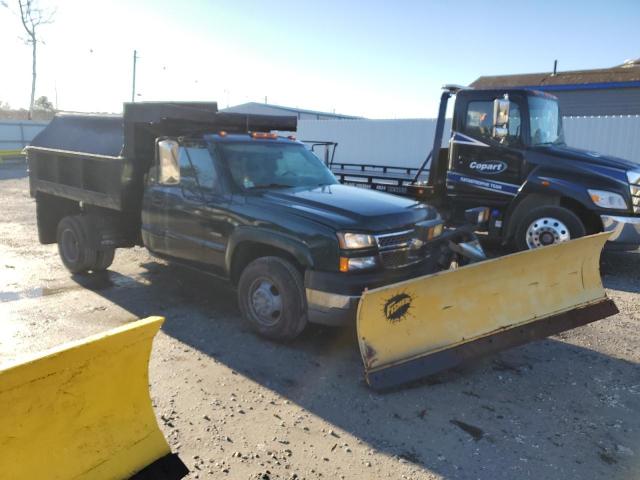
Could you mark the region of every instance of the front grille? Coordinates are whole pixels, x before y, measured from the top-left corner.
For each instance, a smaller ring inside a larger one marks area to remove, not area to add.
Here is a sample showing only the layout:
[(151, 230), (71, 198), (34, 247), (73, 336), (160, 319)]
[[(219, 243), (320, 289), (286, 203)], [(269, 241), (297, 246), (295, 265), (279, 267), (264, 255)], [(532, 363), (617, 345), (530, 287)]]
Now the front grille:
[(640, 183), (636, 184), (630, 184), (630, 190), (632, 197), (633, 212), (636, 213), (640, 213)]
[(408, 247), (411, 240), (414, 234), (414, 230), (408, 230), (404, 231), (378, 235), (375, 237), (378, 245), (378, 247), (381, 251)]
[(403, 267), (418, 262), (420, 258), (415, 250), (406, 248), (404, 249), (390, 250), (382, 252), (380, 255), (384, 268), (394, 269)]
[(415, 229), (407, 230), (377, 235), (375, 236), (378, 247), (380, 253), (380, 257), (383, 267), (389, 269), (395, 269), (407, 266), (420, 261), (422, 258), (420, 249), (413, 248), (412, 241), (415, 234)]

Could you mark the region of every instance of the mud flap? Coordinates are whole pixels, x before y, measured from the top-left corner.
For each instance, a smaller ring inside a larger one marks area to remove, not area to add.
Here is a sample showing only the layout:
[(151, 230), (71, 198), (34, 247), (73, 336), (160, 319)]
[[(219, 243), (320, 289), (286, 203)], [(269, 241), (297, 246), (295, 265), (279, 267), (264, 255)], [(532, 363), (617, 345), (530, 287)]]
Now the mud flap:
[(359, 303), (357, 317), (358, 339), (368, 384), (375, 389), (388, 389), (445, 370), (468, 360), (551, 335), (618, 313), (614, 302), (607, 298), (601, 282), (599, 267), (600, 253), (610, 233), (601, 233), (556, 245), (510, 255), (394, 284), (365, 292)]
[(176, 480), (184, 477), (189, 472), (177, 456), (173, 455), (156, 421), (149, 393), (148, 364), (153, 338), (163, 322), (159, 316), (131, 323), (79, 341), (63, 345), (29, 360), (0, 370), (0, 477), (14, 479), (151, 479)]

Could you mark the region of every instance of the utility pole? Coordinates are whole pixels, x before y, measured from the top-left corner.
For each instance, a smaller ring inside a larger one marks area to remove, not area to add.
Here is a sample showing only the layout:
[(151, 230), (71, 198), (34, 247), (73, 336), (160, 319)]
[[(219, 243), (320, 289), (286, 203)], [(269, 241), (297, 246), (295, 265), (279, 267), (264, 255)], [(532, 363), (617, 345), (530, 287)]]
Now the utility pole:
[(134, 50), (133, 55), (133, 70), (132, 89), (131, 102), (135, 102), (136, 84), (136, 69), (138, 56), (137, 55), (137, 50)]

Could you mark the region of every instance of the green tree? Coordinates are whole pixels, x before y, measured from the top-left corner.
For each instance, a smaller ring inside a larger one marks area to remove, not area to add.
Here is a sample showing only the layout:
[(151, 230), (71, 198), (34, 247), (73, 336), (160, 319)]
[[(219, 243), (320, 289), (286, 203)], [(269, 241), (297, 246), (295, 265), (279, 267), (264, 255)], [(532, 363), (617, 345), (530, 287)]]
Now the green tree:
[(35, 100), (33, 108), (33, 110), (44, 111), (54, 111), (54, 107), (53, 103), (49, 100), (47, 96), (40, 96), (39, 98)]

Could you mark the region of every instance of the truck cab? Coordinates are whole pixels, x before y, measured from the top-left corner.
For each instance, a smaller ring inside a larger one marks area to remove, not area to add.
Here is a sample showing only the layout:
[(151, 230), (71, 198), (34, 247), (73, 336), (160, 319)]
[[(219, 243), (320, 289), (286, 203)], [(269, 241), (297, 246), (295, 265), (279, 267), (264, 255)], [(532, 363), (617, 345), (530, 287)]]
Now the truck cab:
[(454, 217), (466, 208), (485, 204), (493, 209), (488, 232), (521, 249), (534, 248), (601, 231), (612, 231), (611, 243), (623, 248), (637, 248), (640, 242), (640, 165), (630, 161), (567, 146), (564, 140), (561, 111), (557, 98), (546, 93), (523, 89), (495, 90), (460, 89), (456, 94), (452, 132), (446, 157), (446, 168), (434, 168), (439, 177), (432, 180), (439, 186)]
[[(479, 90), (456, 86), (446, 86), (442, 95), (432, 150), (419, 168), (375, 165), (333, 164), (332, 169), (344, 183), (421, 199), (437, 207), (450, 225), (457, 225), (464, 221), (465, 211), (470, 208), (485, 207), (492, 209), (486, 233), (517, 250), (532, 249), (603, 231), (611, 232), (608, 244), (609, 248), (636, 249), (640, 244), (640, 165), (631, 161), (571, 147), (565, 144), (560, 106), (556, 97), (545, 93), (527, 89), (501, 89)], [(448, 100), (455, 96), (451, 133), (447, 148), (441, 148)]]
[[(368, 191), (340, 184), (322, 161), (295, 139), (264, 132), (234, 133), (221, 131), (190, 136), (157, 138), (156, 157), (145, 179), (141, 213), (142, 242), (153, 254), (228, 279), (238, 287), (239, 302), (244, 314), (263, 335), (281, 338), (298, 334), (299, 316), (291, 315), (295, 320), (293, 327), (279, 321), (280, 316), (304, 307), (308, 321), (333, 325), (347, 323), (353, 319), (359, 296), (364, 289), (440, 270), (443, 252), (451, 236), (442, 231), (443, 222), (435, 209), (417, 201), (374, 191)], [(283, 305), (298, 302), (297, 307)]]

